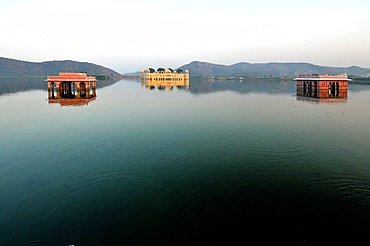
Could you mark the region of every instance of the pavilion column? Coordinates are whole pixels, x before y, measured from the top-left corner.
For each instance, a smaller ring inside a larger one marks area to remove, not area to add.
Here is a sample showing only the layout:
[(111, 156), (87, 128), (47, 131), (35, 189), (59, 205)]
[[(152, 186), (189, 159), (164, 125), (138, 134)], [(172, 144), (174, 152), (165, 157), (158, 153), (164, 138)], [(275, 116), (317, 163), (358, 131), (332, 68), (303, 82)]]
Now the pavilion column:
[(75, 82), (76, 84), (76, 90), (77, 90), (76, 94), (77, 98), (80, 98), (81, 96), (80, 86), (80, 82)]
[(92, 84), (92, 92), (94, 97), (96, 97), (96, 81), (93, 81)]
[(83, 82), (77, 82), (79, 83), (80, 91), (80, 97), (85, 97), (85, 83)]
[(59, 96), (64, 96), (65, 94), (65, 83), (64, 82), (60, 82), (59, 85)]
[(55, 92), (56, 94), (55, 89), (56, 89), (55, 86), (56, 85), (55, 82), (52, 82), (51, 93), (52, 98), (55, 98)]
[(52, 94), (53, 86), (52, 82), (48, 81), (48, 98), (52, 98)]
[(60, 85), (61, 87), (61, 82), (55, 82), (56, 88), (56, 98), (60, 98), (61, 96), (61, 90)]
[(52, 82), (51, 93), (51, 97), (54, 98), (55, 98), (56, 91), (54, 90), (56, 90), (56, 86), (55, 82)]
[(87, 82), (86, 91), (86, 97), (89, 98), (90, 98), (90, 82)]

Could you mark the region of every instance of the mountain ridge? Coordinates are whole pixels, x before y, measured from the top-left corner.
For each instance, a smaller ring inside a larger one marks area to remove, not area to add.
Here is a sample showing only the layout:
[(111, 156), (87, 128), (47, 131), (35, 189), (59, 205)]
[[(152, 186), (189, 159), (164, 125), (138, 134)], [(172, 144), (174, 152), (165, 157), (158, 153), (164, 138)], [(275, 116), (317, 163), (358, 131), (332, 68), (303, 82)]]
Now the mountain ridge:
[(346, 74), (354, 76), (361, 76), (370, 74), (370, 68), (363, 68), (358, 66), (342, 67), (321, 66), (305, 62), (280, 62), (258, 63), (241, 62), (230, 65), (213, 64), (213, 63), (198, 61), (194, 61), (178, 68), (185, 70), (189, 70), (191, 77), (212, 76), (236, 76), (259, 77), (293, 77), (299, 74)]
[(122, 77), (121, 74), (111, 69), (95, 64), (87, 62), (81, 62), (70, 60), (59, 60), (39, 62), (34, 62), (24, 61), (8, 58), (0, 57), (0, 76), (40, 76), (57, 75), (61, 72), (85, 72), (90, 75), (107, 76), (114, 78)]

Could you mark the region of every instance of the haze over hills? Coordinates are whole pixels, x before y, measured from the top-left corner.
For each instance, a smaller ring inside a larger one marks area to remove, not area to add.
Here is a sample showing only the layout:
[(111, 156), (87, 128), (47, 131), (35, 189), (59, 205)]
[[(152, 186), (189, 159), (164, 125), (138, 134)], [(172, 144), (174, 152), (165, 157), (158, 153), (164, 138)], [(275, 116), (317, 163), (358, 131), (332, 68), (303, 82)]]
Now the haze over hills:
[(182, 66), (179, 68), (187, 71), (188, 69), (191, 77), (206, 76), (234, 76), (279, 77), (293, 77), (299, 74), (346, 74), (354, 76), (360, 76), (370, 74), (370, 68), (362, 68), (357, 66), (345, 67), (337, 67), (321, 66), (308, 63), (279, 63), (275, 62), (267, 63), (251, 63), (243, 62), (231, 65), (222, 65), (209, 63), (207, 62), (194, 61), (190, 63)]
[(98, 65), (92, 63), (72, 61), (70, 60), (59, 61), (33, 62), (22, 61), (13, 59), (5, 58), (0, 57), (0, 76), (40, 76), (57, 75), (61, 72), (85, 72), (91, 75), (108, 76), (112, 78), (118, 77), (116, 78), (122, 77), (122, 75), (115, 71), (111, 69)]

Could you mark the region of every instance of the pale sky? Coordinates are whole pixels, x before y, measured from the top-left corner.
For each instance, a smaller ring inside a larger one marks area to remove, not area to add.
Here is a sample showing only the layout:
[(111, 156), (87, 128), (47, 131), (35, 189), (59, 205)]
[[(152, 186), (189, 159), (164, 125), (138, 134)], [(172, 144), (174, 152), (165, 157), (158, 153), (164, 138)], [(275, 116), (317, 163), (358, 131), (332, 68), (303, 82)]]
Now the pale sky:
[(239, 62), (263, 63), (268, 62), (306, 62), (326, 66), (340, 66), (345, 67), (354, 65), (370, 68), (370, 0), (364, 0), (245, 0), (189, 0), (185, 1), (169, 0), (137, 0), (133, 1), (123, 0), (0, 0), (0, 57), (4, 57), (28, 61), (38, 62), (56, 60), (70, 60), (90, 62), (111, 68), (121, 73), (135, 72), (150, 67), (167, 67), (176, 68), (195, 60), (229, 65)]

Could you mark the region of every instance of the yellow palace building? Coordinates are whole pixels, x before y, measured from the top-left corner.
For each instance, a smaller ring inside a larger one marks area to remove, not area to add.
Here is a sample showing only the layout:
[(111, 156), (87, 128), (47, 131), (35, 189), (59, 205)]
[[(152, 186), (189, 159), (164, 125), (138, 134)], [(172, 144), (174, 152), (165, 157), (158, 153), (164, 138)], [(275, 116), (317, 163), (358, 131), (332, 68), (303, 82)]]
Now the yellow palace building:
[(160, 89), (166, 88), (167, 89), (171, 89), (174, 87), (172, 86), (184, 87), (188, 89), (189, 85), (189, 71), (185, 69), (185, 73), (180, 70), (178, 70), (174, 71), (169, 69), (159, 69), (156, 71), (152, 69), (148, 69), (146, 70), (142, 70), (141, 73), (140, 77), (142, 85), (148, 88), (153, 88), (156, 86)]

